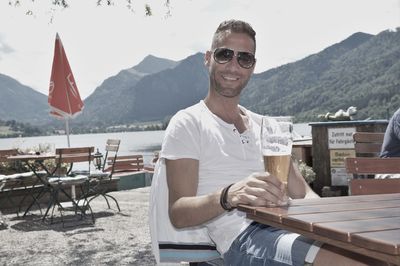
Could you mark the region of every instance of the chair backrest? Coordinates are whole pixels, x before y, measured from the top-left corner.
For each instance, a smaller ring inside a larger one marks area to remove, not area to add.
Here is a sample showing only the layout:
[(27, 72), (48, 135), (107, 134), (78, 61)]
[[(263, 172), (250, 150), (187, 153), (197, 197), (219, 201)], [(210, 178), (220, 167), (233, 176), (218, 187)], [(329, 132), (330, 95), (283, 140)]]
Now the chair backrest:
[[(354, 158), (346, 158), (345, 163), (346, 167), (346, 171), (351, 174), (396, 174), (400, 173), (400, 157), (384, 158), (360, 157)], [(397, 179), (354, 179), (350, 180), (349, 185), (349, 190), (352, 195), (371, 194), (394, 193), (400, 193), (400, 179), (396, 178)]]
[[(121, 140), (117, 139), (108, 139), (106, 143), (106, 148), (105, 146), (106, 153), (104, 159), (104, 163), (102, 169), (104, 171), (106, 166), (106, 162), (110, 161), (109, 160), (109, 158), (114, 158), (114, 161), (117, 157), (117, 156)], [(113, 165), (111, 165), (111, 169), (110, 171), (112, 174), (113, 170)]]
[(383, 158), (361, 157), (357, 157), (353, 158), (349, 157), (350, 158), (346, 158), (345, 163), (346, 167), (346, 171), (351, 174), (400, 174), (400, 157)]
[(349, 184), (349, 190), (351, 191), (351, 195), (358, 195), (379, 194), (396, 193), (400, 193), (400, 178), (394, 178), (392, 179), (352, 179)]
[(57, 148), (56, 151), (56, 170), (61, 168), (62, 163), (69, 163), (70, 165), (69, 170), (66, 172), (69, 173), (73, 167), (73, 163), (80, 162), (88, 162), (88, 169), (90, 173), (90, 165), (93, 158), (94, 147), (77, 147), (75, 148)]
[(115, 158), (109, 158), (108, 161), (108, 165), (112, 166), (105, 170), (111, 171), (112, 170), (114, 173), (119, 172), (127, 172), (140, 171), (144, 169), (144, 166), (143, 155), (126, 155), (124, 156), (118, 156)]
[(4, 150), (0, 150), (0, 174), (8, 174), (18, 172), (24, 172), (28, 170), (18, 161), (9, 161), (8, 158), (10, 156), (18, 155), (18, 150), (16, 149), (6, 149)]
[(0, 162), (6, 162), (8, 161), (7, 157), (10, 156), (16, 155), (18, 154), (18, 150), (16, 149), (7, 149), (5, 150), (0, 150)]
[(384, 136), (384, 132), (355, 132), (353, 135), (353, 139), (355, 143), (355, 151), (357, 155), (357, 156), (374, 157), (379, 157), (383, 141)]

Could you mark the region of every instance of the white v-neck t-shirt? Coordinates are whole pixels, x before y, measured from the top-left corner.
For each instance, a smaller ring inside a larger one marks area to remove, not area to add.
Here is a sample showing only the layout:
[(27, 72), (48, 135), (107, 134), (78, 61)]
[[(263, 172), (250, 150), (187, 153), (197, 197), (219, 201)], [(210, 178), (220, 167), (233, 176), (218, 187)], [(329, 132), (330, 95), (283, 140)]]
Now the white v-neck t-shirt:
[[(228, 124), (211, 112), (203, 101), (178, 112), (171, 120), (165, 134), (160, 157), (172, 160), (186, 158), (194, 159), (199, 161), (199, 178), (197, 196), (212, 193), (230, 184), (242, 180), (254, 172), (264, 171), (260, 146), (260, 124), (261, 116), (240, 107), (249, 119), (249, 128), (244, 132), (240, 134), (233, 124)], [(204, 224), (208, 231), (209, 236), (216, 245), (218, 251), (223, 254), (227, 251), (233, 241), (252, 221), (245, 218), (245, 213), (235, 210), (230, 212), (226, 212)]]

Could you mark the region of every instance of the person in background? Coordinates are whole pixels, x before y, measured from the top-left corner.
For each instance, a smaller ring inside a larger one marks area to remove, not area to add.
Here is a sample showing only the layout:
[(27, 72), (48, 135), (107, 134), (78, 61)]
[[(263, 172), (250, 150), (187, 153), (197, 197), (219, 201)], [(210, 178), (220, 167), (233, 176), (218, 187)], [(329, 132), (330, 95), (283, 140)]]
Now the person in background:
[(387, 157), (400, 157), (400, 107), (394, 114), (391, 118), (387, 127), (384, 138), (382, 146), (382, 148), (380, 156), (384, 158)]
[[(400, 157), (400, 107), (394, 114), (391, 118), (386, 129), (382, 146), (380, 157), (384, 158), (393, 157)], [(375, 175), (375, 179), (396, 178), (400, 178), (400, 173), (398, 174), (379, 174)]]
[(288, 180), (288, 195), (286, 195), (283, 183), (277, 178), (264, 171), (260, 146), (260, 116), (239, 105), (240, 94), (247, 84), (255, 68), (256, 33), (248, 23), (237, 20), (229, 20), (221, 23), (214, 34), (210, 50), (206, 52), (204, 61), (209, 73), (209, 90), (205, 99), (194, 105), (178, 112), (171, 120), (167, 128), (153, 178), (150, 196), (150, 228), (153, 251), (157, 262), (212, 260), (219, 256), (224, 259), (211, 262), (227, 265), (303, 265), (310, 262), (316, 265), (365, 265), (357, 260), (372, 261), (373, 259), (358, 256), (354, 259), (354, 254), (345, 253), (340, 249), (314, 241), (300, 235), (254, 222), (246, 218), (246, 214), (235, 209), (240, 203), (254, 206), (285, 205), (288, 201), (288, 196), (292, 198), (317, 197), (300, 174), (297, 168), (292, 163)]

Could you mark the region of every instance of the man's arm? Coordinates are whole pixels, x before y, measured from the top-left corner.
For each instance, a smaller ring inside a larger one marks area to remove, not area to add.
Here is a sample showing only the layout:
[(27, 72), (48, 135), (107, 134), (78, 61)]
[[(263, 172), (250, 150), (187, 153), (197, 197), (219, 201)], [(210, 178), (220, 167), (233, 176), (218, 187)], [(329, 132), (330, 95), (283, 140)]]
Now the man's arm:
[(199, 164), (198, 160), (190, 159), (184, 159), (170, 160), (166, 159), (167, 180), (169, 192), (169, 215), (172, 223), (175, 227), (180, 228), (200, 225), (224, 212), (224, 211), (219, 202), (220, 194), (222, 189), (211, 194), (200, 196), (196, 196), (198, 184), (198, 172)]
[[(200, 225), (216, 217), (225, 211), (220, 204), (220, 199), (222, 188), (216, 188), (216, 191), (210, 194), (200, 196), (196, 196), (198, 181), (199, 164), (198, 160), (190, 159), (184, 159), (170, 160), (166, 159), (167, 180), (169, 193), (169, 215), (172, 223), (175, 227), (180, 228)], [(240, 204), (246, 204), (254, 206), (265, 206), (269, 204), (281, 204), (286, 201), (283, 185), (278, 179), (264, 172), (252, 174), (240, 181), (233, 184), (228, 192), (227, 199), (231, 206), (236, 207)]]
[(290, 170), (288, 180), (288, 186), (289, 196), (292, 198), (315, 198), (319, 197), (310, 187), (307, 183), (304, 178), (301, 174), (297, 166), (292, 162), (290, 166)]

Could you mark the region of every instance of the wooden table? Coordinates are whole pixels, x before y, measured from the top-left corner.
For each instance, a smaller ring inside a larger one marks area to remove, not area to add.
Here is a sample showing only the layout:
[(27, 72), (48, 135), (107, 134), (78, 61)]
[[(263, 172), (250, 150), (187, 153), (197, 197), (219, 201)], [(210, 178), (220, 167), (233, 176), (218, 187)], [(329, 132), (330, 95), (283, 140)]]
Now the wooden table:
[(239, 210), (246, 212), (249, 219), (300, 234), (313, 239), (361, 254), (395, 264), (400, 266), (400, 193), (388, 194), (353, 196), (335, 197), (312, 199), (302, 199), (292, 200), (290, 206), (280, 207), (260, 207), (240, 206)]

